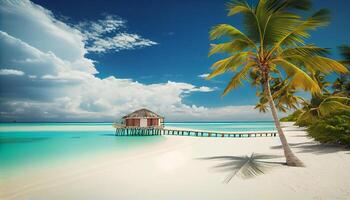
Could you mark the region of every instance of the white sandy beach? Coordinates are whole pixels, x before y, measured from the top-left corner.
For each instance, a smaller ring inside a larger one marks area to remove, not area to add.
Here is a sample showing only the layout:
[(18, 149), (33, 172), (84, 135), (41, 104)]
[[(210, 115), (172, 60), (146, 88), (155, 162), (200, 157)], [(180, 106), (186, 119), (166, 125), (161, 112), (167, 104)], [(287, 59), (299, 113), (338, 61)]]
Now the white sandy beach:
[[(276, 166), (265, 174), (249, 179), (243, 179), (235, 176), (228, 184), (222, 182), (229, 173), (213, 170), (213, 166), (221, 162), (210, 160), (202, 160), (196, 159), (211, 156), (234, 156), (249, 155), (254, 152), (262, 154), (277, 155), (282, 155), (282, 149), (278, 148), (280, 144), (278, 137), (237, 138), (218, 138), (175, 136), (164, 136), (166, 140), (156, 145), (138, 149), (121, 155), (111, 152), (99, 157), (92, 157), (86, 160), (73, 161), (65, 165), (47, 169), (39, 173), (37, 172), (28, 173), (0, 182), (0, 199), (5, 200), (13, 199), (24, 200), (28, 199), (43, 200), (109, 199), (128, 200), (153, 200), (157, 199), (168, 200), (191, 199), (211, 200), (218, 199), (223, 200), (232, 199), (350, 199), (350, 151), (331, 147), (325, 148), (312, 141), (302, 130), (289, 124), (284, 124), (287, 137), (294, 151), (302, 161), (306, 164), (306, 168), (297, 168), (282, 166)], [(284, 161), (283, 157), (274, 161)]]

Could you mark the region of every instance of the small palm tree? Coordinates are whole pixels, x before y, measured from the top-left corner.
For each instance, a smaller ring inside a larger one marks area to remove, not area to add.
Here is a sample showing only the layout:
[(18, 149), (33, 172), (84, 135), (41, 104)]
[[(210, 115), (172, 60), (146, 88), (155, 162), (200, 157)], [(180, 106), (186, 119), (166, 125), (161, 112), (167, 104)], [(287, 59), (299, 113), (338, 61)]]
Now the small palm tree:
[(270, 88), (270, 81), (273, 75), (282, 71), (289, 83), (290, 87), (295, 89), (299, 88), (310, 91), (315, 94), (320, 93), (320, 89), (317, 83), (312, 79), (312, 75), (317, 71), (324, 73), (329, 73), (334, 71), (346, 73), (347, 69), (340, 63), (324, 56), (326, 50), (311, 44), (306, 44), (304, 40), (310, 36), (308, 32), (317, 28), (328, 24), (329, 18), (329, 12), (324, 9), (320, 10), (308, 17), (304, 18), (297, 11), (307, 11), (310, 7), (310, 0), (259, 0), (256, 5), (249, 5), (246, 1), (240, 0), (234, 0), (228, 4), (228, 16), (233, 16), (239, 13), (243, 14), (244, 24), (244, 32), (228, 24), (221, 24), (214, 27), (210, 32), (210, 40), (215, 40), (220, 39), (219, 44), (213, 44), (208, 56), (219, 53), (224, 53), (227, 57), (212, 64), (213, 72), (206, 78), (210, 79), (226, 72), (234, 72), (234, 75), (222, 94), (224, 95), (241, 84), (243, 80), (247, 80), (249, 72), (253, 71), (257, 71), (261, 77), (259, 83), (268, 100), (274, 121), (282, 144), (287, 165), (292, 166), (303, 166), (303, 163), (294, 155), (289, 146), (280, 125)]
[(301, 109), (302, 111), (296, 123), (298, 125), (302, 126), (310, 124), (318, 119), (322, 117), (328, 116), (335, 111), (350, 110), (350, 98), (344, 97), (345, 96), (331, 95), (325, 95), (321, 96), (313, 96), (310, 103), (306, 102), (304, 103), (304, 107)]
[[(296, 90), (290, 87), (287, 80), (283, 80), (279, 77), (280, 78), (272, 78), (270, 82), (272, 83), (270, 89), (271, 87), (271, 93), (275, 103), (277, 109), (282, 112), (286, 112), (289, 110), (297, 110), (300, 103), (304, 101), (305, 100), (301, 97), (295, 95)], [(259, 109), (260, 112), (266, 113), (268, 110), (268, 99), (265, 94), (264, 92), (257, 92), (257, 96), (260, 97), (259, 102), (255, 107), (255, 109)]]

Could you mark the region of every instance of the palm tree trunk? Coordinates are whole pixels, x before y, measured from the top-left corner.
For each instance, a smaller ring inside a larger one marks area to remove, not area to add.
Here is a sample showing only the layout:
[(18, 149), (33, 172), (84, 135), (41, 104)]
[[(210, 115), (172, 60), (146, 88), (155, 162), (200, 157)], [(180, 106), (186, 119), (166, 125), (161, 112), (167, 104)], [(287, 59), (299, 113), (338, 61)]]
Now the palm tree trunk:
[(272, 114), (279, 137), (283, 147), (284, 153), (286, 160), (287, 165), (290, 166), (303, 167), (304, 165), (294, 154), (290, 148), (286, 138), (281, 127), (274, 102), (271, 93), (269, 84), (269, 80), (264, 83), (264, 91), (268, 99)]

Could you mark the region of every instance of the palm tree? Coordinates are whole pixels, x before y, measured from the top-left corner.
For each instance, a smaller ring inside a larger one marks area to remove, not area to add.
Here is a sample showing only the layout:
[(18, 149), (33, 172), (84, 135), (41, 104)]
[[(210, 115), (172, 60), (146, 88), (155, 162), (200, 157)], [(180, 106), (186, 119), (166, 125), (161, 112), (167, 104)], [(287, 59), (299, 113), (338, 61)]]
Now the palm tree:
[[(280, 76), (279, 78), (272, 78), (270, 82), (272, 83), (270, 89), (271, 89), (271, 93), (275, 103), (277, 109), (282, 112), (286, 112), (289, 110), (297, 110), (300, 103), (304, 101), (305, 100), (301, 97), (295, 95), (296, 90), (290, 87), (287, 80), (283, 80)], [(255, 109), (259, 109), (260, 112), (266, 113), (268, 110), (268, 99), (266, 96), (264, 92), (257, 92), (257, 96), (260, 97), (259, 102), (255, 107)]]
[(336, 94), (332, 95), (328, 94), (329, 95), (316, 96), (312, 97), (312, 98), (310, 102), (311, 103), (305, 102), (303, 108), (300, 110), (302, 111), (296, 123), (296, 124), (300, 126), (304, 126), (310, 124), (318, 119), (322, 117), (328, 116), (335, 111), (337, 111), (350, 110), (350, 98), (344, 97), (345, 96), (340, 96)]
[(310, 0), (259, 0), (256, 5), (249, 5), (246, 1), (240, 0), (235, 0), (227, 4), (228, 8), (228, 16), (233, 16), (240, 13), (243, 15), (244, 23), (244, 32), (231, 25), (227, 24), (220, 24), (212, 28), (210, 32), (210, 40), (215, 40), (220, 39), (220, 43), (212, 45), (209, 56), (218, 53), (224, 53), (226, 58), (216, 62), (212, 65), (213, 71), (207, 78), (210, 79), (226, 72), (233, 72), (235, 73), (231, 80), (225, 89), (223, 95), (225, 95), (231, 90), (239, 86), (243, 80), (247, 80), (249, 72), (255, 70), (259, 72), (261, 77), (260, 85), (268, 100), (277, 131), (282, 144), (287, 165), (292, 166), (303, 166), (303, 163), (294, 155), (289, 146), (280, 125), (275, 105), (270, 89), (270, 80), (273, 75), (283, 70), (283, 73), (291, 88), (295, 89), (299, 88), (310, 91), (315, 94), (320, 92), (320, 88), (310, 75), (314, 74), (317, 70), (323, 73), (329, 73), (335, 71), (344, 73), (348, 71), (342, 64), (324, 56), (326, 50), (311, 44), (306, 44), (304, 40), (310, 36), (309, 31), (314, 30), (319, 27), (327, 25), (329, 20), (329, 12), (324, 9), (320, 10), (308, 17), (304, 18), (297, 11), (307, 11), (310, 7)]
[[(345, 74), (342, 74), (336, 79), (332, 86), (333, 90), (334, 88), (334, 93), (344, 95), (348, 97), (350, 97), (350, 81), (348, 80), (349, 74), (343, 75)], [(343, 58), (344, 59), (340, 62), (342, 63), (349, 68), (350, 68), (350, 46), (348, 45), (343, 45), (339, 47), (340, 52)]]

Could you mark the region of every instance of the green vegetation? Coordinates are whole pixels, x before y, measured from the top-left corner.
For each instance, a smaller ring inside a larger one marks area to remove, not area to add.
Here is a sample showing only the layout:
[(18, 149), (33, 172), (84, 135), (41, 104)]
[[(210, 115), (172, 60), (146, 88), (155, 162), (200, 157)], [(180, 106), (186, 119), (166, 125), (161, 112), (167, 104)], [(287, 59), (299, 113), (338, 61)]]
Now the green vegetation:
[[(297, 125), (306, 127), (310, 136), (314, 138), (314, 139), (323, 143), (328, 143), (350, 145), (350, 87), (349, 74), (340, 74), (339, 76), (332, 84), (326, 81), (324, 75), (317, 73), (314, 77), (317, 81), (321, 89), (322, 87), (322, 94), (313, 95), (310, 101), (303, 101), (303, 107), (297, 110), (292, 114), (287, 117), (281, 119), (280, 121), (295, 121)], [(340, 61), (349, 67), (350, 65), (350, 46), (341, 46), (340, 49), (341, 53), (346, 60)], [(334, 91), (330, 92), (329, 87)]]
[(297, 110), (290, 115), (286, 117), (280, 119), (281, 122), (296, 122), (301, 114), (302, 114), (302, 111), (301, 110)]
[(223, 54), (226, 58), (219, 60), (212, 65), (213, 72), (207, 77), (210, 79), (224, 73), (235, 73), (222, 94), (225, 95), (235, 88), (241, 85), (244, 80), (250, 81), (252, 85), (261, 90), (258, 95), (261, 99), (257, 107), (262, 111), (266, 110), (269, 105), (282, 145), (287, 165), (292, 166), (303, 166), (303, 163), (294, 155), (289, 146), (285, 136), (281, 128), (276, 108), (286, 110), (295, 107), (299, 100), (294, 98), (295, 90), (300, 89), (311, 92), (316, 95), (322, 92), (317, 81), (313, 76), (318, 72), (325, 74), (336, 72), (346, 73), (347, 69), (339, 62), (326, 57), (327, 50), (312, 44), (307, 44), (305, 40), (311, 36), (309, 32), (327, 25), (330, 17), (328, 11), (324, 9), (319, 10), (311, 15), (308, 12), (311, 6), (310, 0), (259, 0), (255, 6), (243, 0), (234, 0), (227, 4), (228, 8), (228, 16), (234, 16), (238, 14), (242, 14), (244, 23), (244, 28), (242, 31), (229, 24), (220, 24), (212, 28), (210, 32), (210, 40), (217, 40), (218, 44), (212, 44), (209, 54), (209, 56), (216, 54)]
[(314, 139), (323, 143), (330, 143), (337, 144), (350, 145), (350, 111), (342, 111), (344, 112), (337, 113), (333, 115), (330, 117), (324, 117), (317, 120), (317, 122), (311, 124), (308, 128), (308, 132), (310, 136), (314, 138)]

